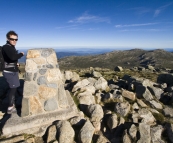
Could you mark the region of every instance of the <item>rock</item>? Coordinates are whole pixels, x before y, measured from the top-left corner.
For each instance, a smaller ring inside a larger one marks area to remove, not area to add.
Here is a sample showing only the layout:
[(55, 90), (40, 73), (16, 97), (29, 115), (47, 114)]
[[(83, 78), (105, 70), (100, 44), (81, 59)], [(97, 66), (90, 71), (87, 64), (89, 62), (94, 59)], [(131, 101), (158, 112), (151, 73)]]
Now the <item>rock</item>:
[(137, 113), (132, 113), (132, 118), (134, 123), (138, 123), (139, 114)]
[(39, 58), (40, 56), (40, 52), (37, 50), (28, 50), (27, 54), (26, 58), (27, 56), (27, 59), (34, 58)]
[(43, 85), (40, 85), (38, 89), (38, 92), (39, 98), (44, 100), (55, 97), (57, 93), (57, 89), (48, 87)]
[(120, 117), (118, 125), (119, 127), (122, 123), (122, 126), (125, 122), (125, 119), (124, 118), (120, 116)]
[(125, 116), (129, 113), (130, 109), (130, 104), (127, 102), (123, 102), (121, 103), (116, 103), (115, 108), (115, 112), (120, 114), (121, 116)]
[(157, 79), (157, 82), (161, 84), (164, 83), (169, 84), (167, 85), (172, 86), (173, 84), (173, 75), (171, 74), (160, 74)]
[(101, 93), (99, 92), (100, 93), (96, 93), (95, 98), (96, 96), (96, 102), (98, 105), (101, 101)]
[(63, 80), (62, 75), (59, 69), (55, 68), (53, 69), (48, 69), (47, 74), (47, 81), (50, 82), (57, 82), (62, 84), (62, 80), (63, 82), (62, 78)]
[(58, 86), (58, 95), (56, 95), (56, 98), (58, 102), (58, 106), (61, 108), (66, 108), (70, 106), (68, 102), (67, 95), (65, 94), (67, 94), (65, 90), (63, 85), (62, 84)]
[(91, 85), (88, 85), (80, 88), (80, 92), (82, 92), (87, 91), (92, 93), (93, 95), (95, 92), (95, 87)]
[(138, 67), (138, 70), (140, 71), (144, 71), (147, 70), (143, 67)]
[(119, 86), (114, 84), (109, 84), (109, 88), (112, 90), (117, 89), (119, 89)]
[(39, 73), (42, 75), (44, 75), (47, 71), (47, 69), (39, 69)]
[(91, 119), (91, 121), (96, 121), (100, 122), (103, 117), (103, 111), (102, 107), (98, 104), (90, 104), (88, 107), (88, 112)]
[(90, 77), (87, 79), (90, 83), (90, 85), (94, 85), (97, 80), (94, 78)]
[(80, 76), (75, 72), (74, 71), (71, 79), (72, 82), (79, 81), (80, 81)]
[(144, 98), (148, 101), (152, 100), (153, 98), (152, 94), (150, 92), (145, 86), (139, 86), (141, 85), (137, 86), (136, 91), (136, 96), (139, 98), (143, 97)]
[[(0, 111), (0, 121), (2, 119), (5, 113), (4, 113)], [(1, 102), (0, 104), (2, 104)]]
[(106, 90), (108, 88), (108, 84), (106, 80), (102, 77), (100, 77), (95, 83), (94, 85), (97, 90)]
[(134, 103), (132, 107), (134, 111), (135, 110), (138, 110), (139, 108), (138, 104), (136, 103)]
[(139, 115), (142, 119), (142, 121), (141, 122), (146, 124), (151, 125), (155, 124), (155, 120), (156, 121), (154, 117), (150, 111), (144, 108), (143, 108), (138, 111)]
[(65, 80), (69, 80), (73, 77), (73, 73), (70, 71), (65, 71), (64, 74)]
[(153, 66), (149, 65), (147, 65), (147, 68), (150, 70), (155, 71), (155, 68)]
[(80, 104), (88, 105), (93, 104), (95, 104), (95, 100), (94, 97), (90, 92), (86, 91), (82, 93), (79, 93), (77, 96), (77, 97), (79, 101)]
[(143, 100), (138, 99), (137, 98), (137, 102), (140, 106), (144, 108), (148, 106), (142, 101)]
[(37, 64), (33, 61), (30, 59), (26, 59), (26, 62), (25, 71), (32, 73), (33, 72), (37, 72), (38, 71)]
[(99, 136), (96, 143), (111, 143), (107, 138), (102, 135), (99, 135)]
[(148, 88), (151, 93), (152, 94), (159, 100), (160, 99), (163, 92), (164, 92), (161, 88), (153, 87), (148, 87)]
[(79, 142), (84, 143), (89, 143), (93, 140), (92, 139), (95, 129), (89, 120), (87, 120), (84, 125), (81, 129), (79, 133), (78, 139), (79, 137)]
[(26, 142), (27, 143), (35, 143), (35, 139), (33, 138), (29, 138), (25, 140)]
[(101, 94), (102, 98), (103, 101), (108, 100), (113, 98), (113, 95), (110, 93), (104, 93), (106, 94)]
[(86, 79), (82, 79), (84, 80), (77, 82), (77, 84), (75, 84), (72, 90), (72, 92), (74, 92), (81, 88), (86, 86), (89, 85), (90, 82)]
[(166, 127), (165, 125), (168, 137), (171, 142), (172, 143), (173, 143), (173, 124), (166, 124)]
[(119, 72), (123, 71), (123, 68), (119, 66), (116, 66), (114, 70), (115, 71), (121, 71)]
[(173, 108), (168, 107), (166, 106), (163, 110), (164, 115), (166, 116), (173, 117)]
[(38, 76), (37, 83), (39, 85), (45, 84), (45, 86), (47, 82), (45, 76), (40, 76), (39, 78)]
[(140, 139), (136, 142), (139, 143), (151, 143), (150, 129), (150, 126), (149, 125), (144, 123), (140, 123), (139, 125)]
[(156, 100), (152, 100), (150, 101), (149, 101), (152, 107), (158, 109), (163, 109), (162, 105), (158, 102), (154, 101)]
[(132, 92), (126, 90), (122, 90), (122, 96), (131, 100), (134, 101), (136, 97), (136, 95)]
[(12, 143), (24, 141), (24, 136), (22, 135), (18, 135), (20, 136), (16, 136), (2, 140), (0, 142), (3, 143)]
[(93, 77), (97, 77), (96, 78), (102, 77), (101, 73), (97, 72), (98, 71), (93, 71), (92, 73)]
[(118, 123), (117, 115), (116, 114), (112, 114), (111, 117), (110, 115), (107, 121), (107, 125), (111, 131), (112, 130), (115, 129), (117, 127)]
[(127, 130), (124, 131), (123, 139), (123, 143), (131, 143), (131, 141), (129, 135), (127, 134)]
[(79, 116), (76, 116), (70, 119), (71, 126), (72, 125), (73, 127), (73, 125), (77, 126), (81, 126), (85, 123), (85, 119)]
[(58, 123), (56, 125), (58, 132), (59, 136), (58, 141), (60, 143), (73, 143), (74, 139), (75, 133), (69, 122), (64, 120), (65, 121), (58, 121)]
[(99, 131), (101, 126), (100, 124), (103, 117), (103, 111), (102, 107), (98, 104), (92, 104), (88, 106), (88, 111), (90, 118), (91, 123), (92, 123), (96, 130), (97, 131)]
[(114, 90), (113, 95), (112, 99), (113, 98), (115, 100), (117, 100), (117, 102), (123, 102), (124, 101), (122, 96), (118, 90)]
[(32, 79), (32, 72), (26, 72), (25, 75), (25, 81), (31, 81)]
[(160, 125), (159, 125), (155, 127), (152, 127), (150, 131), (151, 131), (151, 137), (152, 143), (165, 143), (161, 138), (161, 136), (163, 131), (163, 127)]
[(136, 138), (137, 131), (137, 127), (133, 124), (132, 124), (129, 130), (129, 134), (133, 140), (134, 139)]
[(31, 96), (37, 93), (38, 89), (36, 88), (38, 88), (36, 84), (33, 84), (27, 81), (25, 81), (24, 88), (24, 94), (23, 92), (24, 96)]
[(55, 140), (56, 140), (56, 136), (57, 132), (56, 127), (55, 125), (51, 125), (48, 129), (47, 138), (47, 143), (51, 142)]
[(45, 111), (52, 111), (57, 109), (58, 107), (57, 102), (55, 98), (53, 98), (46, 100), (44, 103), (44, 107)]

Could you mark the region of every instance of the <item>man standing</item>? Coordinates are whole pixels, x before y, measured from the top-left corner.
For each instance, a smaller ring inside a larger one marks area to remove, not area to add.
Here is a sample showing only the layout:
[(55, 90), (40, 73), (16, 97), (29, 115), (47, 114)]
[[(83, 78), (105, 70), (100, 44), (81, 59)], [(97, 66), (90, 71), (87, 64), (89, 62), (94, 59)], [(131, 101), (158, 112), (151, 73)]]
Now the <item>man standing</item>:
[(23, 52), (19, 53), (17, 51), (15, 47), (16, 44), (18, 40), (18, 36), (14, 31), (10, 31), (6, 34), (7, 42), (2, 48), (2, 52), (4, 59), (4, 66), (3, 75), (8, 83), (10, 88), (8, 95), (9, 97), (9, 103), (7, 111), (8, 114), (12, 114), (12, 112), (16, 111), (14, 103), (15, 98), (15, 94), (17, 89), (20, 85), (18, 73), (19, 72), (18, 65), (19, 67), (18, 61), (24, 54)]

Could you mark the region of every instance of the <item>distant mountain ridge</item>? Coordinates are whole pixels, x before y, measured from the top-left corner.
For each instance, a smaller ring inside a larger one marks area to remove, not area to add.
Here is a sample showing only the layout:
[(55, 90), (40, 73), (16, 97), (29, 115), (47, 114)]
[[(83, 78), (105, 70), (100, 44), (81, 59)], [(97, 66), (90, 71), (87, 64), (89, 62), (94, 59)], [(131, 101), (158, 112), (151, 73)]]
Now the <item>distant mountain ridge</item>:
[(60, 68), (67, 69), (85, 68), (92, 67), (96, 67), (105, 68), (114, 69), (115, 66), (121, 66), (129, 68), (132, 67), (137, 66), (141, 66), (152, 65), (159, 68), (172, 68), (173, 66), (173, 54), (172, 52), (168, 52), (162, 49), (150, 50), (151, 51), (139, 49), (130, 49), (132, 50), (117, 51), (117, 50), (110, 52), (102, 54), (97, 55), (81, 56), (74, 56), (66, 57), (59, 59), (59, 62)]

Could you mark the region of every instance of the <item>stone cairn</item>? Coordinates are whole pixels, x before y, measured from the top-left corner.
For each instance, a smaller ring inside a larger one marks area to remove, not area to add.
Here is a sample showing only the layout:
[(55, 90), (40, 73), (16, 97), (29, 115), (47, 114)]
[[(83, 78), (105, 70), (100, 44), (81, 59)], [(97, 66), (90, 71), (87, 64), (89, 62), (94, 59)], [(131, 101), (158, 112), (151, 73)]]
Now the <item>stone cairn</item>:
[[(23, 94), (21, 114), (21, 117), (15, 116), (10, 118), (6, 123), (3, 129), (4, 135), (14, 135), (17, 133), (26, 133), (33, 134), (37, 133), (44, 128), (44, 130), (41, 135), (43, 134), (47, 127), (51, 125), (54, 121), (59, 120), (65, 120), (75, 116), (78, 114), (77, 108), (69, 92), (64, 89), (63, 77), (61, 73), (59, 68), (55, 51), (52, 49), (32, 49), (28, 50), (25, 69), (25, 78)], [(20, 124), (20, 129), (19, 127)]]
[(26, 64), (25, 68), (26, 74), (25, 80), (23, 97), (22, 104), (22, 111), (21, 115), (24, 116), (40, 114), (52, 111), (64, 109), (69, 107), (68, 98), (66, 97), (66, 93), (64, 88), (62, 76), (59, 68), (56, 55), (53, 49), (37, 49), (33, 50), (29, 50), (27, 54)]

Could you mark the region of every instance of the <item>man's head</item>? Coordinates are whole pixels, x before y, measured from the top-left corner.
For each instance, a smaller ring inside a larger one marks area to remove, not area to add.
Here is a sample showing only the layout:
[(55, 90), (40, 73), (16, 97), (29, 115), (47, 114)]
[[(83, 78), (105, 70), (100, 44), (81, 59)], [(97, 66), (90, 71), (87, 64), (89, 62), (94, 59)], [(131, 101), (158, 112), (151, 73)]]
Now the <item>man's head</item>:
[(18, 37), (17, 33), (14, 32), (16, 31), (10, 31), (6, 34), (7, 42), (8, 40), (10, 44), (14, 46), (15, 46), (18, 39)]

